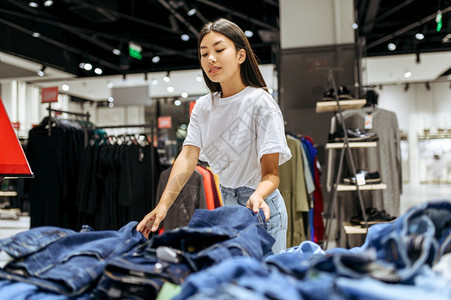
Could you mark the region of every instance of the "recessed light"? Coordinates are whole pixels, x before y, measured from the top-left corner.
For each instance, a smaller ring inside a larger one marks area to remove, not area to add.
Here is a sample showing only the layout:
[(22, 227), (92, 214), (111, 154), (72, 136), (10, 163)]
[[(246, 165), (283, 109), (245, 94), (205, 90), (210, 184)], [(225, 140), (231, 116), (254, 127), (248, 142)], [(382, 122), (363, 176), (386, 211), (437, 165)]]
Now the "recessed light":
[(423, 40), (425, 36), (423, 35), (425, 34), (420, 33), (416, 33), (415, 37), (416, 37), (417, 40)]

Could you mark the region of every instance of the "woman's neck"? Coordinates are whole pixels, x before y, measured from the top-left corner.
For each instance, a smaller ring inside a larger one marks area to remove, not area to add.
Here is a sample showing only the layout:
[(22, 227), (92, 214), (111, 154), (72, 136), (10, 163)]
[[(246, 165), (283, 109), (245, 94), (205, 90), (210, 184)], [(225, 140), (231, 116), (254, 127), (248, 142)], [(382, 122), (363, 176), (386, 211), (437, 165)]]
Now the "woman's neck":
[(221, 83), (221, 90), (222, 88), (221, 98), (224, 98), (232, 96), (240, 92), (246, 88), (246, 86), (240, 79), (240, 82), (234, 82), (229, 84)]

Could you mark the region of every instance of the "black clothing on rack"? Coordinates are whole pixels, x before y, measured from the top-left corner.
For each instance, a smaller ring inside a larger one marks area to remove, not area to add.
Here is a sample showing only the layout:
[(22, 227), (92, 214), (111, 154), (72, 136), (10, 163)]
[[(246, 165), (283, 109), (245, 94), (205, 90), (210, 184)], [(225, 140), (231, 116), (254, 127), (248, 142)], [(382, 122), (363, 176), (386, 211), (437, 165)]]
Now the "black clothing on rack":
[[(35, 174), (34, 179), (30, 179), (30, 209), (31, 227), (44, 226), (57, 226), (76, 229), (76, 217), (74, 216), (75, 206), (75, 194), (77, 186), (78, 172), (78, 168), (83, 148), (84, 131), (81, 125), (75, 121), (46, 117), (39, 125), (29, 131), (28, 145), (26, 151), (28, 160)], [(48, 135), (49, 123), (52, 129), (52, 135)]]

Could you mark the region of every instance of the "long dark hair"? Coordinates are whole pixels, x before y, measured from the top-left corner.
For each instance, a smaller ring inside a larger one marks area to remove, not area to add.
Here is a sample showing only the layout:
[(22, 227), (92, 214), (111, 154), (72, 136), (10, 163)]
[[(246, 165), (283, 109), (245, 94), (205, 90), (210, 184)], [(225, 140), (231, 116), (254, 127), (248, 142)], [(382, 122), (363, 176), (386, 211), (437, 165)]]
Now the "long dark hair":
[[(237, 52), (243, 48), (246, 52), (246, 59), (241, 65), (241, 77), (245, 85), (248, 86), (263, 88), (267, 91), (267, 87), (264, 79), (258, 67), (257, 59), (246, 36), (240, 27), (234, 23), (224, 18), (221, 18), (215, 21), (205, 24), (200, 33), (198, 39), (198, 53), (199, 61), (201, 60), (200, 45), (202, 40), (205, 35), (213, 31), (222, 34), (231, 40), (234, 44)], [(221, 92), (222, 90), (220, 84), (211, 81), (202, 68), (203, 77), (207, 86), (211, 92)]]

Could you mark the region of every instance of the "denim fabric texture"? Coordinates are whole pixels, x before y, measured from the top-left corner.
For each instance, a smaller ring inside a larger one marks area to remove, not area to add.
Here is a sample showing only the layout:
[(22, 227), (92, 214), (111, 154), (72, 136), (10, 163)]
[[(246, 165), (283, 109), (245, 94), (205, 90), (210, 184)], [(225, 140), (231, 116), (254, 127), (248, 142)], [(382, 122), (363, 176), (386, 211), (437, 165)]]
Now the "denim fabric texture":
[(54, 292), (69, 296), (76, 296), (85, 292), (101, 275), (108, 260), (114, 257), (121, 255), (140, 243), (147, 241), (142, 234), (136, 230), (137, 222), (130, 222), (118, 231), (95, 231), (85, 226), (81, 232), (77, 232), (53, 227), (43, 227), (33, 228), (5, 240), (0, 241), (0, 251), (4, 251), (15, 258), (0, 271), (0, 278), (35, 284), (45, 290)]
[[(103, 297), (119, 299), (153, 299), (158, 294), (164, 283), (181, 284), (191, 273), (201, 271), (226, 259), (241, 256), (249, 256), (261, 260), (265, 257), (272, 254), (271, 247), (275, 241), (264, 228), (265, 224), (263, 210), (256, 214), (244, 207), (221, 207), (214, 210), (200, 209), (196, 210), (188, 226), (178, 228), (153, 237), (145, 244), (137, 246), (127, 253), (110, 261), (107, 265), (104, 273), (93, 295), (97, 297)], [(159, 249), (168, 247), (177, 254), (176, 262), (169, 261), (157, 255)]]
[(268, 299), (291, 299), (293, 300), (302, 299), (293, 282), (289, 277), (285, 276), (278, 272), (269, 269), (256, 259), (248, 257), (240, 257), (226, 260), (201, 272), (195, 273), (188, 277), (182, 286), (182, 292), (172, 300), (181, 300), (186, 299), (204, 290), (214, 288), (224, 283), (233, 283), (239, 286), (244, 287)]
[(83, 294), (79, 296), (75, 297), (68, 297), (64, 295), (47, 292), (43, 291), (37, 286), (33, 284), (22, 282), (18, 282), (6, 280), (0, 280), (0, 299), (17, 300), (89, 300), (90, 298), (88, 294)]
[(157, 258), (155, 249), (150, 249), (144, 244), (136, 247), (127, 253), (114, 259), (108, 263), (100, 280), (95, 290), (92, 294), (92, 298), (127, 299), (155, 299), (164, 283), (169, 282), (179, 285), (192, 271), (188, 264), (182, 263), (177, 264), (163, 261)]
[(268, 298), (264, 296), (259, 293), (243, 287), (230, 283), (224, 283), (219, 285), (212, 288), (206, 288), (201, 290), (197, 293), (190, 297), (189, 296), (189, 300), (243, 300), (267, 300)]
[(365, 250), (372, 248), (376, 250), (378, 259), (386, 261), (395, 265), (397, 275), (401, 282), (407, 282), (418, 273), (425, 264), (431, 266), (436, 263), (445, 252), (451, 250), (451, 201), (444, 200), (427, 202), (410, 209), (393, 223), (381, 224), (372, 225), (369, 230), (364, 244), (361, 248)]
[[(267, 230), (275, 240), (272, 250), (276, 254), (286, 249), (286, 239), (288, 223), (288, 216), (283, 197), (277, 189), (265, 199), (270, 209), (270, 218), (266, 223), (266, 228)], [(224, 206), (242, 206), (246, 207), (246, 204), (250, 196), (254, 193), (255, 189), (247, 187), (229, 188), (221, 186), (221, 192)]]

